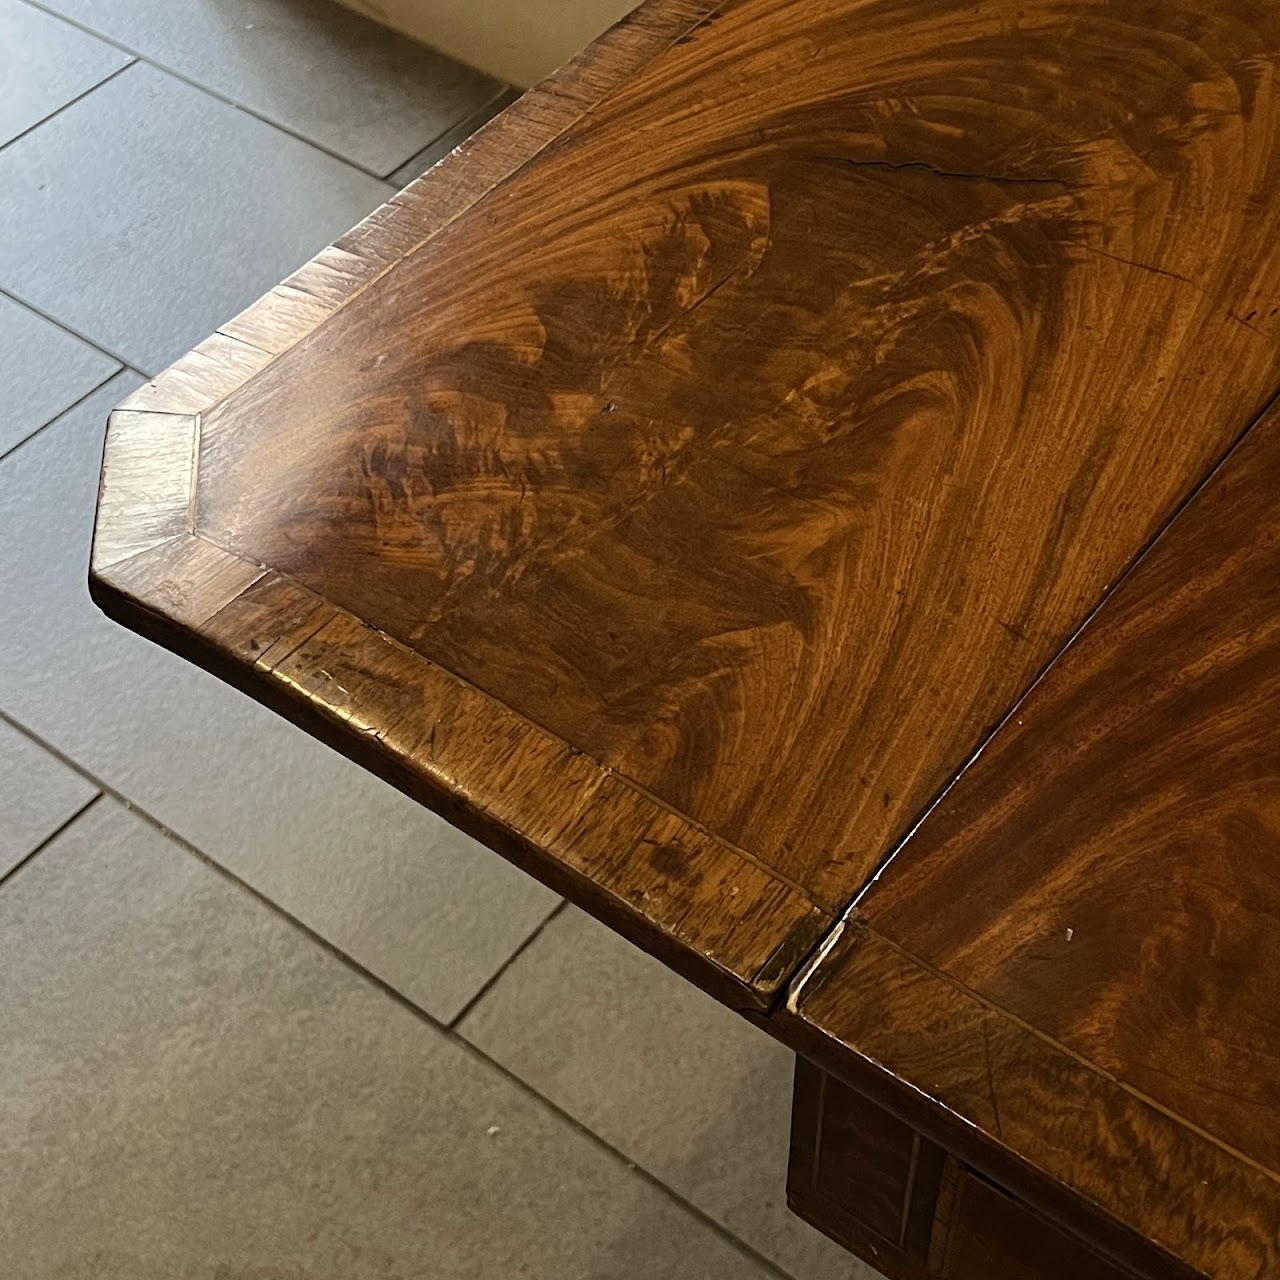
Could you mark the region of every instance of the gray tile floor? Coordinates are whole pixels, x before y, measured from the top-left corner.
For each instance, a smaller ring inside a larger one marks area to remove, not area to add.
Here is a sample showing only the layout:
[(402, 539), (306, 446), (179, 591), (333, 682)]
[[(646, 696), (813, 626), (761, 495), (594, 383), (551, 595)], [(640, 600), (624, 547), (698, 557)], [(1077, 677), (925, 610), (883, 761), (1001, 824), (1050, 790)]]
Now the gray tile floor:
[(380, 1277), (855, 1280), (872, 1274), (785, 1212), (782, 1188), (790, 1066), (786, 1052), (451, 828), (237, 694), (101, 618), (84, 586), (102, 428), (108, 408), (466, 136), (512, 96), (507, 87), (317, 0), (0, 0), (0, 975), (0, 1274), (26, 1280), (306, 1280)]

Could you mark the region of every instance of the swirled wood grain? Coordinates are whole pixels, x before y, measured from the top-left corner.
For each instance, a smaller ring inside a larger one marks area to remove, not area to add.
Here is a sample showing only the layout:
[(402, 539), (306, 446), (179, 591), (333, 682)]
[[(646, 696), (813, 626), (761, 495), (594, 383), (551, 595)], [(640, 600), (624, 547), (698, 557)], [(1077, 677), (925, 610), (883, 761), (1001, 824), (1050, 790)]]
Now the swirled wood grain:
[(548, 882), (731, 1006), (765, 1009), (831, 921), (802, 888), (696, 825), (574, 747), (296, 581), (194, 532), (196, 457), (203, 421), (218, 404), (462, 214), (707, 15), (704, 0), (656, 0), (624, 21), (311, 262), (125, 401), (109, 424), (90, 577), (90, 593), (109, 614), (249, 692)]
[[(827, 925), (1280, 387), (1280, 6), (1261, 0), (651, 0), (598, 44), (125, 404), (109, 431), (91, 589), (109, 612), (258, 696), (569, 894), (728, 1002), (763, 1014)], [(838, 944), (875, 996), (820, 969), (773, 1028), (878, 1079), (896, 1062), (955, 1142), (985, 1142), (1011, 1183), (1089, 1200), (1119, 1253), (1138, 1235), (1205, 1273), (1220, 1249), (1240, 1276), (1280, 1258), (1262, 1218), (1272, 1205), (1266, 1076), (1218, 1096), (1190, 1053), (1271, 1068), (1268, 1015), (1240, 978), (1269, 904), (1269, 827), (1206, 804), (1207, 861), (1175, 844), (1166, 930), (1149, 951), (1107, 934), (1072, 965), (1060, 1007), (980, 895), (1044, 923), (1049, 887), (1088, 907), (1079, 868), (1116, 892), (1095, 918), (1158, 896), (1105, 867), (1098, 815), (1057, 813), (991, 775), (992, 830), (1028, 838), (1007, 860), (949, 859), (933, 818), (865, 904), (902, 945), (856, 923)], [(1047, 769), (1060, 758), (1094, 800), (1121, 800), (1128, 762), (1089, 739), (1093, 713), (1134, 750), (1140, 690), (1110, 712), (1076, 656), (1063, 668), (1089, 687), (1060, 695), (1067, 739), (1034, 745), (1046, 795), (1065, 798)], [(1192, 741), (1162, 686), (1149, 689), (1170, 752)], [(1141, 1057), (1141, 1036), (1107, 1027), (1112, 1015), (1145, 1016), (1166, 1062)], [(1218, 634), (1216, 614), (1183, 600), (1181, 644)], [(1211, 924), (1217, 978), (1187, 967), (1197, 923)], [(1264, 573), (1227, 498), (1217, 508), (1249, 573)], [(1240, 866), (1221, 839), (1228, 817), (1264, 860)], [(1188, 1010), (1234, 1019), (1238, 1040), (1177, 1021)], [(1197, 1177), (1181, 1202), (1154, 1175), (1180, 1166)], [(984, 995), (906, 956), (914, 942)], [(1208, 755), (1228, 773), (1246, 757), (1215, 737)], [(1027, 833), (1039, 821), (1059, 844), (1056, 863)], [(1111, 975), (1130, 960), (1144, 980), (1126, 989)], [(989, 758), (1016, 765), (1007, 730)]]
[(442, 228), (203, 417), (196, 528), (213, 541), (280, 570), (477, 686), (799, 884), (828, 908), (845, 900), (1280, 384), (1280, 145), (1275, 77), (1280, 11), (1270, 3), (982, 0), (742, 0), (722, 7)]
[(1280, 413), (1276, 410), (1244, 440), (1032, 692), (911, 838), (859, 908), (877, 931), (1273, 1174), (1270, 1204), (1280, 1265), (1280, 733)]
[(1280, 1273), (1280, 1221), (1275, 1177), (1129, 1087), (910, 955), (861, 921), (853, 921), (774, 1026), (794, 1046), (1077, 1235), (1149, 1280), (1266, 1280)]

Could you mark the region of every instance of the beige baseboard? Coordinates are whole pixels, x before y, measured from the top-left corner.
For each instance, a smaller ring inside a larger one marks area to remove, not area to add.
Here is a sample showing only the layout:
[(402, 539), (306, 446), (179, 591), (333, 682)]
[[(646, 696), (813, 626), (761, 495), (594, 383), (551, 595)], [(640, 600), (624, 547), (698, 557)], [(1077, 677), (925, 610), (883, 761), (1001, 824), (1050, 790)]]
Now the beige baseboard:
[(539, 81), (633, 8), (639, 0), (339, 0), (346, 5), (501, 79), (524, 88)]

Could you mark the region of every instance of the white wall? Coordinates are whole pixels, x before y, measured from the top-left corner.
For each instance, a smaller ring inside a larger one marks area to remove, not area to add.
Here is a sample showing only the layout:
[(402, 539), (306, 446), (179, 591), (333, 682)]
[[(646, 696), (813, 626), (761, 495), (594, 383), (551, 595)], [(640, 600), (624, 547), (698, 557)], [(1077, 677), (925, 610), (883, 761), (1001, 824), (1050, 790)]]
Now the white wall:
[(541, 80), (630, 10), (639, 0), (340, 0), (349, 6), (419, 39), (448, 54), (504, 80), (525, 88)]

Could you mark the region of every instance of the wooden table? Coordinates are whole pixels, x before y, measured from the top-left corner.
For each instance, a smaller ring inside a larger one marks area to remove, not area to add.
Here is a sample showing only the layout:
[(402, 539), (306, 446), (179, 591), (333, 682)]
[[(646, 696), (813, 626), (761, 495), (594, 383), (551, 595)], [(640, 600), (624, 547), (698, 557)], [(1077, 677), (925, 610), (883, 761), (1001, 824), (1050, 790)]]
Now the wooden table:
[(94, 598), (115, 617), (237, 684), (484, 841), (800, 1051), (790, 1194), (798, 1211), (894, 1277), (1280, 1276), (1280, 421), (1265, 412), (1280, 380), (1280, 4), (1251, 0), (650, 0), (567, 67), (120, 408), (109, 430), (92, 573)]

